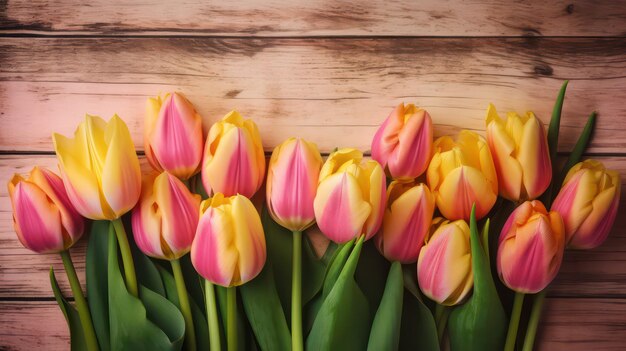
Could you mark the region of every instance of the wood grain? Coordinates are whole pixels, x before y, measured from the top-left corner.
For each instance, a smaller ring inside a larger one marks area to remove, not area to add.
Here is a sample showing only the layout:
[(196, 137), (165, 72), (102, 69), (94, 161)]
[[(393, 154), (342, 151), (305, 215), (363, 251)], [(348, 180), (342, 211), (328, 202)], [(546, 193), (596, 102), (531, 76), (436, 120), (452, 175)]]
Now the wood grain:
[[(626, 343), (626, 325), (622, 316), (626, 313), (626, 299), (547, 298), (542, 322), (539, 328), (538, 341), (538, 350), (566, 350), (570, 351), (605, 350), (617, 350)], [(69, 334), (62, 314), (54, 301), (0, 301), (0, 334), (0, 350), (33, 350), (44, 349), (48, 351), (65, 350), (69, 349)]]
[(236, 109), (258, 122), (267, 151), (288, 137), (296, 135), (316, 141), (324, 152), (340, 144), (367, 150), (374, 132), (395, 105), (403, 101), (414, 102), (430, 111), (435, 122), (437, 135), (454, 133), (463, 127), (483, 132), (485, 109), (493, 101), (501, 112), (533, 110), (547, 123), (559, 87), (565, 78), (571, 81), (564, 109), (561, 150), (570, 150), (591, 111), (598, 110), (600, 114), (590, 152), (623, 153), (625, 149), (626, 102), (626, 38), (608, 39), (484, 38), (460, 39), (252, 39), (136, 38), (64, 39), (0, 38), (0, 124), (0, 151), (51, 151), (52, 147), (50, 135), (54, 131), (70, 136), (85, 113), (96, 114), (108, 119), (116, 112), (127, 121), (137, 147), (142, 148), (143, 115), (146, 97), (160, 92), (181, 90), (194, 102), (205, 121), (205, 129), (231, 109)]
[(43, 0), (27, 1), (7, 0), (0, 4), (0, 27), (5, 33), (71, 35), (158, 35), (281, 36), (350, 36), (354, 35), (383, 36), (620, 36), (626, 35), (626, 4), (623, 0), (579, 1), (568, 0), (550, 1), (533, 0), (521, 2), (501, 0), (493, 1), (407, 1), (401, 0), (379, 1), (355, 1), (346, 0), (329, 2), (324, 0), (300, 1), (277, 0), (265, 1), (250, 0), (242, 1), (188, 1), (166, 2), (151, 0), (138, 2), (98, 0), (81, 3), (65, 0), (51, 2)]
[[(568, 297), (626, 297), (626, 231), (626, 216), (618, 216), (610, 237), (602, 246), (594, 250), (580, 251), (567, 251), (562, 268), (550, 291), (551, 296)], [(57, 271), (62, 290), (69, 291), (60, 258), (56, 255), (38, 255), (22, 247), (14, 232), (11, 216), (11, 207), (5, 188), (0, 187), (0, 264), (0, 298), (49, 298), (53, 296), (49, 285), (48, 271), (51, 265)], [(56, 170), (56, 159), (51, 156), (0, 156), (0, 179), (8, 179), (14, 172), (27, 173), (33, 165), (39, 165)], [(72, 251), (73, 256), (80, 279), (84, 283), (84, 271), (86, 240), (81, 240)], [(623, 182), (626, 178), (626, 158), (608, 157), (598, 157), (607, 167), (621, 172)], [(626, 213), (626, 196), (622, 196), (619, 213)], [(146, 162), (142, 161), (145, 167)]]

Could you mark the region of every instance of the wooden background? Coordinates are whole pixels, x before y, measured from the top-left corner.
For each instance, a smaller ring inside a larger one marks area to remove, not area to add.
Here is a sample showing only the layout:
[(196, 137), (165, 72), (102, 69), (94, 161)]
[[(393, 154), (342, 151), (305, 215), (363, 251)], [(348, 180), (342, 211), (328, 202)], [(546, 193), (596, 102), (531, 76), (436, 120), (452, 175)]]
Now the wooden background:
[[(143, 111), (146, 97), (173, 90), (185, 92), (204, 118), (206, 128), (233, 108), (258, 122), (267, 152), (288, 136), (297, 135), (316, 141), (325, 153), (338, 145), (368, 149), (377, 126), (398, 102), (414, 102), (431, 112), (438, 136), (467, 128), (483, 132), (486, 106), (491, 101), (501, 110), (534, 111), (546, 122), (561, 81), (570, 79), (563, 117), (559, 152), (568, 152), (592, 109), (600, 113), (589, 155), (626, 174), (626, 1), (409, 1), (379, 1), (373, 2), (308, 0), (182, 1), (177, 3), (146, 0), (132, 4), (115, 1), (24, 1), (0, 0), (0, 180), (5, 183), (14, 172), (25, 173), (35, 164), (57, 169), (51, 141), (52, 131), (70, 135), (86, 112), (109, 119), (116, 112), (128, 123), (139, 152), (142, 148)], [(617, 221), (609, 240), (597, 250), (567, 253), (561, 272), (552, 287), (540, 333), (540, 350), (619, 350), (626, 347), (626, 202), (623, 196)], [(68, 350), (68, 331), (52, 296), (47, 273), (50, 265), (62, 270), (59, 257), (35, 255), (20, 246), (13, 231), (10, 205), (4, 185), (0, 187), (0, 350)], [(84, 241), (74, 251), (75, 261), (84, 283)]]

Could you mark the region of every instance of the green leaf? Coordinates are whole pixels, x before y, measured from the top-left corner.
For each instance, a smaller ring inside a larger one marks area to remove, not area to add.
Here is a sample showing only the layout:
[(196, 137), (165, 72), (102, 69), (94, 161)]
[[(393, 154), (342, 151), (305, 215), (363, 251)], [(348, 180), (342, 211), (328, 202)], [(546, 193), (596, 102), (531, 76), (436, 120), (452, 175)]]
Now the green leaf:
[(398, 350), (399, 344), (401, 324), (404, 290), (404, 285), (402, 267), (398, 261), (391, 264), (383, 296), (373, 321), (373, 324), (370, 333), (368, 345), (368, 350), (374, 351), (383, 350)]
[[(586, 149), (591, 139), (592, 134), (594, 129), (597, 114), (594, 110), (590, 115), (572, 151), (569, 156), (567, 161), (554, 185), (558, 191), (560, 188), (562, 183), (569, 170), (576, 164), (581, 161), (582, 156)], [(557, 190), (554, 193), (554, 197), (556, 197)]]
[(548, 130), (548, 137), (547, 135), (550, 157), (554, 168), (557, 151), (561, 116), (563, 103), (568, 82), (567, 80), (563, 82), (561, 87), (554, 106)]
[(328, 264), (324, 280), (323, 287), (323, 292), (322, 296), (324, 300), (328, 295), (334, 286), (350, 255), (354, 246), (355, 241), (352, 240), (339, 246), (335, 253)]
[(109, 221), (92, 221), (86, 257), (86, 286), (88, 299), (87, 299), (99, 345), (102, 351), (110, 350), (109, 317), (108, 294), (108, 275), (107, 271), (108, 263), (108, 246), (109, 236), (115, 236), (112, 225)]
[[(209, 350), (210, 347), (209, 342), (208, 324), (202, 308), (190, 297), (189, 301), (191, 309), (195, 332), (197, 349), (200, 350)], [(180, 310), (180, 303), (178, 293), (174, 276), (166, 269), (160, 266), (155, 266), (157, 269), (162, 279), (165, 291), (165, 297)], [(185, 280), (185, 285), (188, 286), (189, 284), (187, 280)]]
[(368, 240), (363, 245), (363, 247), (356, 270), (355, 279), (360, 288), (367, 298), (370, 305), (371, 318), (373, 319), (383, 295), (388, 274), (390, 268), (390, 264), (380, 253), (376, 247), (373, 240)]
[(161, 277), (157, 268), (150, 258), (141, 252), (137, 247), (131, 235), (129, 241), (131, 248), (134, 261), (137, 279), (139, 284), (165, 297), (165, 291)]
[(354, 280), (354, 276), (364, 239), (360, 238), (356, 244), (331, 290), (325, 298), (313, 324), (311, 331), (306, 341), (306, 350), (340, 350), (344, 351), (355, 350), (364, 350), (367, 345), (370, 327), (369, 305), (367, 299)]
[(268, 261), (260, 274), (253, 280), (241, 286), (239, 290), (242, 298), (244, 309), (259, 346), (261, 350), (289, 350), (291, 347), (291, 337), (288, 325), (277, 293), (273, 272), (270, 261)]
[(68, 303), (68, 302), (63, 295), (58, 285), (53, 268), (51, 266), (49, 275), (50, 277), (50, 281), (55, 298), (60, 308), (64, 315), (70, 331), (71, 349), (73, 351), (80, 351), (87, 350), (86, 340), (85, 340), (79, 314), (75, 307)]
[(140, 294), (141, 300), (133, 296), (128, 292), (121, 274), (118, 260), (117, 241), (116, 236), (111, 232), (108, 245), (108, 275), (110, 334), (111, 349), (116, 350), (180, 350), (184, 336), (184, 321), (181, 313), (174, 305), (162, 296), (142, 286), (140, 288)]
[(450, 340), (451, 350), (475, 350), (479, 351), (502, 350), (507, 330), (507, 319), (503, 308), (498, 296), (486, 255), (481, 243), (476, 222), (474, 205), (471, 213), (470, 226), (470, 239), (472, 259), (472, 267), (474, 274), (474, 286), (472, 295), (467, 302), (453, 310), (450, 315), (448, 323), (448, 332)]
[(400, 329), (400, 350), (413, 350), (436, 351), (440, 351), (436, 325), (432, 314), (428, 308), (410, 292), (405, 289), (401, 324)]

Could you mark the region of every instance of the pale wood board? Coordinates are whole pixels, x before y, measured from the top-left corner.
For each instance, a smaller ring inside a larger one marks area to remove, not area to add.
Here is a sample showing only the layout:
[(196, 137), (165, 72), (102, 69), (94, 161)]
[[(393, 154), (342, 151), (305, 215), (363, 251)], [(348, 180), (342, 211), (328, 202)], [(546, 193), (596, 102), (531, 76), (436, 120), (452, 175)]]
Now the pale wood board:
[(278, 0), (262, 1), (255, 0), (235, 1), (187, 1), (165, 2), (154, 0), (129, 2), (98, 0), (79, 3), (65, 0), (51, 2), (43, 0), (27, 1), (9, 1), (0, 6), (0, 28), (7, 33), (51, 35), (168, 35), (273, 36), (350, 36), (358, 35), (379, 36), (603, 36), (624, 36), (626, 32), (626, 2), (622, 0), (580, 1), (567, 0), (551, 1), (532, 0), (523, 2), (502, 0), (490, 1), (439, 1), (435, 0), (417, 1), (392, 0), (388, 1), (362, 1), (346, 0), (329, 2), (322, 0), (303, 1)]
[(268, 151), (288, 137), (299, 136), (317, 142), (321, 150), (327, 152), (337, 146), (353, 146), (366, 151), (378, 126), (399, 102), (413, 102), (427, 109), (437, 125), (436, 135), (455, 133), (462, 127), (484, 133), (484, 117), (488, 103), (493, 102), (501, 113), (512, 110), (522, 113), (531, 109), (547, 124), (559, 87), (564, 79), (571, 79), (563, 114), (560, 150), (569, 152), (591, 111), (599, 111), (597, 127), (589, 153), (623, 153), (626, 145), (626, 103), (626, 38), (560, 38), (502, 38), (260, 39), (157, 38), (0, 38), (0, 124), (0, 151), (52, 151), (51, 132), (71, 135), (86, 113), (99, 115), (107, 119), (117, 112), (127, 122), (137, 148), (142, 149), (144, 108), (147, 97), (161, 92), (180, 91), (188, 96), (203, 117), (205, 131), (230, 110), (235, 109), (258, 124)]

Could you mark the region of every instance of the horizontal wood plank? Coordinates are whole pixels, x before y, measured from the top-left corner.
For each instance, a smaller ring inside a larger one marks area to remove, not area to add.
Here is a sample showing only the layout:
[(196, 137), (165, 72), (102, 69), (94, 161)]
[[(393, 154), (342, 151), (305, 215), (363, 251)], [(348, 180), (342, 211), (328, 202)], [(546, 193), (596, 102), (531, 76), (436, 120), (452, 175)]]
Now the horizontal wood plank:
[[(552, 350), (583, 351), (592, 350), (620, 350), (626, 342), (626, 326), (623, 317), (626, 312), (626, 299), (566, 298), (548, 298), (546, 302), (542, 322), (540, 326), (537, 342), (538, 350)], [(54, 301), (0, 301), (0, 334), (0, 350), (30, 350), (43, 349), (52, 351), (69, 349), (69, 333), (63, 316)]]
[[(585, 296), (590, 297), (626, 297), (626, 231), (626, 216), (619, 215), (608, 240), (600, 247), (594, 250), (580, 251), (566, 251), (565, 261), (557, 278), (551, 286), (550, 294), (554, 296), (567, 297)], [(38, 255), (22, 247), (14, 232), (11, 214), (11, 207), (5, 187), (0, 187), (0, 258), (0, 298), (48, 298), (53, 296), (49, 285), (48, 270), (52, 265), (57, 272), (62, 289), (69, 291), (60, 257), (56, 255)], [(9, 179), (14, 172), (26, 173), (36, 164), (56, 170), (56, 159), (51, 156), (0, 156), (0, 179)], [(81, 282), (84, 283), (84, 272), (86, 240), (82, 240), (71, 250)], [(600, 157), (607, 167), (618, 170), (622, 176), (622, 180), (626, 182), (626, 157)], [(620, 214), (626, 213), (626, 197), (623, 194), (620, 205)], [(147, 163), (142, 161), (146, 168)]]
[(552, 1), (531, 0), (522, 2), (502, 0), (492, 1), (406, 1), (402, 0), (378, 1), (345, 1), (331, 2), (320, 0), (304, 1), (273, 0), (269, 1), (196, 1), (165, 2), (154, 0), (136, 2), (99, 0), (80, 3), (68, 0), (50, 2), (45, 0), (25, 1), (7, 0), (0, 7), (0, 29), (5, 33), (33, 34), (110, 35), (182, 35), (257, 36), (352, 36), (357, 35), (380, 36), (613, 36), (626, 36), (626, 4), (623, 0), (579, 1), (566, 0)]
[(596, 133), (589, 152), (623, 153), (626, 146), (626, 104), (626, 55), (626, 38), (608, 39), (485, 38), (481, 39), (220, 39), (194, 38), (66, 39), (0, 38), (0, 130), (0, 151), (51, 151), (51, 132), (70, 135), (86, 113), (100, 115), (108, 120), (115, 112), (127, 121), (137, 148), (142, 149), (143, 116), (146, 98), (159, 92), (182, 91), (194, 102), (205, 121), (205, 130), (230, 110), (235, 109), (258, 122), (267, 151), (289, 136), (300, 136), (317, 142), (324, 152), (340, 145), (368, 150), (376, 128), (399, 102), (414, 102), (428, 110), (434, 119), (437, 135), (454, 133), (463, 127), (484, 132), (484, 115), (489, 102), (495, 103), (499, 111), (515, 110), (521, 113), (531, 109), (547, 123), (558, 90), (564, 78), (571, 80), (564, 108), (560, 150), (570, 150), (591, 111), (599, 111)]

